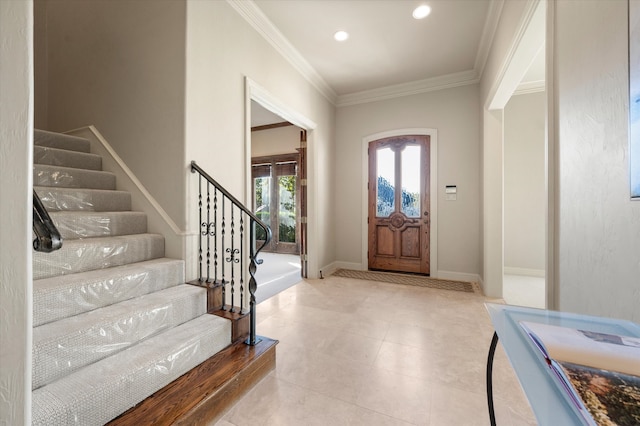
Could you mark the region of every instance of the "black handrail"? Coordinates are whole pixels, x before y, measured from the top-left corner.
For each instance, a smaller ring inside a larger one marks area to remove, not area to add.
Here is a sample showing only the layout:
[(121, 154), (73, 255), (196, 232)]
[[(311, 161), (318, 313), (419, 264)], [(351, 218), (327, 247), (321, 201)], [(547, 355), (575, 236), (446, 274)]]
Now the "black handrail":
[[(231, 292), (230, 312), (234, 312), (235, 282), (235, 269), (234, 265), (239, 263), (240, 269), (240, 308), (244, 303), (243, 270), (245, 261), (244, 252), (244, 233), (245, 215), (249, 221), (249, 261), (250, 325), (249, 339), (245, 342), (250, 345), (254, 345), (259, 342), (256, 338), (256, 316), (255, 312), (257, 284), (255, 277), (257, 266), (263, 262), (257, 259), (259, 252), (268, 244), (272, 237), (272, 231), (268, 226), (193, 161), (191, 161), (191, 172), (200, 174), (198, 199), (200, 235), (199, 244), (198, 269), (198, 281), (208, 283), (217, 283), (222, 284), (222, 305), (225, 310), (226, 296), (226, 288), (228, 284)], [(255, 227), (256, 223), (262, 229), (266, 238), (257, 249)], [(206, 207), (203, 207), (203, 196), (202, 179), (206, 180)], [(221, 250), (223, 258), (219, 266), (218, 241), (221, 245)], [(229, 236), (227, 236), (227, 214), (230, 210)], [(239, 243), (236, 242), (236, 218), (238, 222)], [(225, 270), (225, 263), (230, 263), (230, 272)], [(212, 203), (210, 186), (213, 186), (213, 201)], [(225, 206), (226, 199), (230, 202), (232, 206)], [(213, 249), (213, 265), (211, 265), (211, 253)], [(206, 261), (202, 257), (206, 249)], [(223, 198), (218, 201), (219, 193)], [(202, 272), (206, 267), (206, 275)], [(210, 246), (213, 239), (213, 248)], [(213, 277), (210, 275), (213, 268)], [(219, 225), (218, 216), (221, 220)]]
[(33, 246), (34, 250), (48, 253), (60, 249), (63, 243), (63, 240), (59, 232), (41, 201), (35, 190), (33, 190), (33, 231), (37, 237), (33, 241)]

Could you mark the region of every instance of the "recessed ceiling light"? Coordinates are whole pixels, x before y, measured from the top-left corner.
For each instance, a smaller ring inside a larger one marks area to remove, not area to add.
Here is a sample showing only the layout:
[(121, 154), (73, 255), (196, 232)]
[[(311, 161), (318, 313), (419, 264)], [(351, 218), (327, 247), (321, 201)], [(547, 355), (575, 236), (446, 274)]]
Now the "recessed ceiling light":
[(412, 16), (416, 19), (422, 19), (426, 17), (430, 14), (431, 10), (430, 6), (426, 5), (421, 5), (414, 9)]
[(340, 41), (344, 41), (348, 39), (349, 38), (349, 34), (345, 31), (339, 30), (341, 31), (337, 31), (334, 35), (335, 40)]

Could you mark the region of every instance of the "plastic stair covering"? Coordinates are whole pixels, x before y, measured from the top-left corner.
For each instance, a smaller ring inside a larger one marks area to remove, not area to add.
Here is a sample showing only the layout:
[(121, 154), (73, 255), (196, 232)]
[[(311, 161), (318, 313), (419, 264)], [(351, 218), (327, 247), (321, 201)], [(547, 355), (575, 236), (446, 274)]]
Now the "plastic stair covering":
[(138, 235), (101, 238), (93, 238), (82, 240), (66, 240), (61, 249), (51, 253), (44, 253), (34, 252), (33, 257), (33, 278), (38, 279), (122, 265), (157, 258), (164, 256), (164, 239), (161, 235), (153, 234), (138, 234)]
[(183, 284), (181, 285), (62, 320), (53, 322), (34, 328), (33, 333), (32, 388), (35, 389), (62, 377), (84, 366), (109, 356), (153, 335), (188, 321), (206, 312), (206, 289)]
[(61, 380), (54, 382), (32, 392), (32, 425), (37, 426), (79, 425), (84, 426), (102, 425), (120, 414), (168, 384), (230, 344), (231, 326), (229, 321), (208, 313), (159, 335), (146, 340), (113, 356), (81, 369)]
[(131, 210), (131, 198), (129, 193), (124, 191), (88, 189), (60, 188), (50, 187), (36, 187), (35, 189), (48, 212), (63, 211), (127, 211)]
[(145, 233), (147, 229), (147, 219), (146, 214), (139, 212), (129, 212), (52, 212), (50, 215), (56, 227), (64, 239), (74, 239), (113, 236), (138, 234)]
[(34, 281), (33, 297), (34, 315), (34, 327), (53, 321), (86, 312), (176, 285), (184, 282), (184, 262), (180, 260), (161, 258), (132, 265), (128, 265), (78, 274), (67, 275), (63, 277), (52, 277)]

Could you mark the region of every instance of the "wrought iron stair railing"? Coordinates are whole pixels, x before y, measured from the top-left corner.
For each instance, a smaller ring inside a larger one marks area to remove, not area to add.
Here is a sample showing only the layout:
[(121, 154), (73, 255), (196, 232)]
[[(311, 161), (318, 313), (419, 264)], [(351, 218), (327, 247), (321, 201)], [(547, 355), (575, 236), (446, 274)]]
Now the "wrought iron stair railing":
[[(222, 286), (222, 309), (228, 309), (231, 313), (236, 309), (244, 310), (246, 289), (244, 283), (245, 271), (249, 276), (249, 336), (246, 343), (254, 346), (258, 341), (256, 335), (256, 300), (257, 282), (255, 276), (258, 265), (263, 262), (257, 258), (259, 252), (271, 241), (272, 233), (270, 228), (192, 160), (191, 171), (198, 174), (198, 206), (199, 222), (198, 263), (198, 281), (202, 283)], [(256, 248), (256, 239), (257, 231), (266, 238)], [(239, 308), (236, 308), (236, 288), (239, 294)], [(249, 236), (246, 241), (247, 227)], [(227, 307), (227, 297), (230, 302)]]
[(33, 247), (36, 251), (48, 253), (59, 249), (62, 247), (63, 241), (61, 235), (52, 220), (35, 190), (33, 190), (33, 223), (32, 228), (36, 238), (33, 241)]

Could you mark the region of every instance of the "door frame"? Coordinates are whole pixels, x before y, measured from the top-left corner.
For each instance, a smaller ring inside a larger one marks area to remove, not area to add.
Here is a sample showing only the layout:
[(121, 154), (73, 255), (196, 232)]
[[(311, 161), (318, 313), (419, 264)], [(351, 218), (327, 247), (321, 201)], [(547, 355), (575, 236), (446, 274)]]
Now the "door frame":
[(368, 225), (367, 221), (368, 213), (368, 187), (367, 189), (369, 169), (368, 154), (369, 143), (376, 140), (392, 137), (407, 135), (425, 135), (430, 137), (430, 242), (430, 277), (438, 278), (437, 255), (437, 225), (438, 221), (437, 196), (437, 190), (438, 186), (437, 179), (437, 130), (429, 128), (404, 128), (377, 133), (366, 136), (362, 139), (362, 180), (361, 192), (362, 196), (361, 205), (361, 221), (362, 225), (361, 232), (362, 237), (361, 250), (361, 270), (368, 270)]
[(317, 145), (314, 140), (315, 136), (316, 123), (287, 104), (281, 101), (264, 88), (245, 75), (245, 96), (244, 109), (245, 113), (244, 164), (244, 182), (245, 192), (244, 197), (245, 205), (250, 205), (252, 194), (251, 161), (251, 100), (255, 101), (265, 108), (276, 114), (306, 132), (306, 154), (307, 186), (306, 192), (307, 202), (307, 224), (306, 241), (308, 278), (318, 278), (319, 266), (319, 257), (317, 243), (317, 196), (315, 181), (317, 150)]

